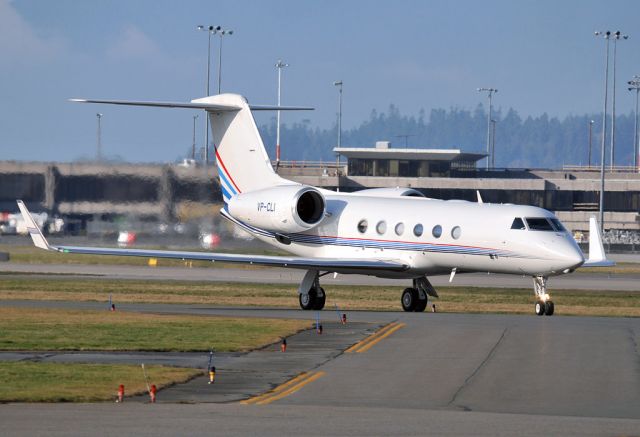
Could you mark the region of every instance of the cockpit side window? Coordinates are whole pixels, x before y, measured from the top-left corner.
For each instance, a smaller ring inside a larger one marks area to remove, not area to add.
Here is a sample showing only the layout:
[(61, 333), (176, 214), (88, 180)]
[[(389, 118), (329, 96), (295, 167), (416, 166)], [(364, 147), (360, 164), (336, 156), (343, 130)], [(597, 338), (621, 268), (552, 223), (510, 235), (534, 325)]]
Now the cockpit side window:
[(526, 228), (524, 223), (522, 219), (520, 218), (515, 218), (511, 226), (511, 229), (521, 230), (525, 230)]
[(546, 218), (542, 217), (538, 218), (526, 218), (527, 224), (530, 230), (539, 231), (554, 231), (552, 224)]
[(562, 224), (559, 219), (555, 218), (551, 218), (550, 220), (552, 223), (556, 231), (561, 232), (566, 232), (566, 229)]

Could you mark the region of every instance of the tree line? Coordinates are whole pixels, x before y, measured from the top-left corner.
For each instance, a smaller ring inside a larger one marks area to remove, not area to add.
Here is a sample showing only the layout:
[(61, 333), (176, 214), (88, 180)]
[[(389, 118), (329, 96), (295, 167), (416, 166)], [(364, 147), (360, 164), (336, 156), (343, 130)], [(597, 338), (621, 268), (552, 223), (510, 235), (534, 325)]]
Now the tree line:
[[(499, 109), (492, 114), (495, 122), (495, 167), (528, 168), (559, 168), (565, 165), (588, 165), (589, 123), (593, 120), (591, 165), (599, 165), (602, 136), (602, 114), (569, 115), (563, 118), (551, 117), (545, 113), (539, 116), (522, 118), (515, 109), (510, 108), (505, 112)], [(342, 147), (374, 147), (376, 141), (391, 141), (394, 148), (405, 148), (405, 141), (409, 148), (425, 148), (460, 149), (464, 151), (484, 153), (486, 149), (487, 123), (487, 112), (481, 103), (473, 110), (457, 108), (443, 109), (432, 109), (428, 114), (423, 109), (416, 115), (403, 115), (397, 106), (391, 104), (385, 112), (371, 111), (370, 117), (358, 126), (342, 131)], [(334, 161), (336, 157), (332, 151), (337, 142), (337, 126), (324, 129), (311, 126), (309, 119), (297, 123), (281, 125), (281, 142), (283, 146), (283, 160)], [(633, 165), (634, 113), (616, 115), (616, 132), (615, 165)], [(276, 122), (275, 117), (269, 122), (259, 127), (270, 157), (275, 157)], [(607, 124), (606, 144), (607, 150), (606, 161), (609, 166), (610, 153), (609, 148), (611, 121), (610, 115)]]

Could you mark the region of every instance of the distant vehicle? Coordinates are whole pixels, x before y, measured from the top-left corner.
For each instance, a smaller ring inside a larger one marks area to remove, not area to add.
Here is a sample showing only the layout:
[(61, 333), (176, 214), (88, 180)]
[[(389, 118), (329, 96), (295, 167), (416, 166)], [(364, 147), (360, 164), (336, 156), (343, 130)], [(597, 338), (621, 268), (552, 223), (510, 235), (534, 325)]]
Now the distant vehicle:
[(224, 206), (219, 213), (253, 236), (297, 256), (270, 256), (88, 247), (50, 246), (22, 202), (18, 201), (19, 208), (29, 220), (29, 231), (36, 247), (68, 253), (118, 255), (216, 261), (274, 266), (307, 270), (298, 289), (300, 307), (305, 310), (320, 310), (325, 306), (326, 292), (320, 285), (320, 278), (328, 273), (361, 274), (385, 278), (412, 279), (414, 285), (401, 293), (401, 304), (404, 311), (425, 311), (429, 295), (438, 297), (427, 276), (448, 274), (451, 282), (457, 273), (490, 272), (532, 276), (534, 281), (535, 311), (538, 315), (553, 315), (554, 306), (546, 287), (548, 277), (570, 273), (582, 266), (604, 266), (614, 264), (606, 259), (596, 218), (591, 218), (589, 257), (587, 261), (571, 235), (550, 211), (530, 206), (482, 203), (479, 195), (477, 203), (457, 200), (446, 201), (426, 198), (411, 188), (385, 189), (367, 189), (354, 193), (340, 193), (301, 184), (280, 177), (273, 169), (252, 115), (252, 110), (309, 109), (305, 108), (251, 106), (241, 95), (222, 94), (185, 103), (100, 100), (77, 100), (81, 102), (197, 109), (206, 109), (210, 120)]

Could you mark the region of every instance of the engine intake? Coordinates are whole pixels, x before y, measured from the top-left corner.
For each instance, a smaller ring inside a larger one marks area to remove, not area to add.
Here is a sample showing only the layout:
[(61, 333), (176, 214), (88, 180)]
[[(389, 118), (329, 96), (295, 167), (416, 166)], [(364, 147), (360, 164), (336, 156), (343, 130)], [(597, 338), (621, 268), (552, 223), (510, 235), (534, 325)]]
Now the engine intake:
[(258, 228), (276, 232), (289, 233), (305, 231), (316, 226), (324, 219), (326, 210), (326, 202), (321, 192), (313, 187), (297, 185), (285, 185), (239, 194), (228, 201), (228, 212), (235, 218)]

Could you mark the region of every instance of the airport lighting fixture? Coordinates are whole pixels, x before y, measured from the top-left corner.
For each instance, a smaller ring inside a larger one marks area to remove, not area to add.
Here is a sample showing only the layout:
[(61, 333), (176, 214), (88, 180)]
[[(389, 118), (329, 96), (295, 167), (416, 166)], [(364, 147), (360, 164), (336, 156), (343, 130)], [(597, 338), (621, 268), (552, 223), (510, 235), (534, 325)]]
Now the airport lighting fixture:
[[(208, 26), (198, 25), (196, 30), (205, 31), (208, 33), (207, 60), (206, 92), (207, 98), (210, 94), (210, 69), (211, 47), (211, 36), (217, 33), (221, 28), (220, 26), (216, 26), (210, 25)], [(204, 144), (205, 154), (204, 161), (207, 166), (209, 162), (209, 119), (205, 115), (205, 140)]]
[[(279, 109), (277, 112), (277, 119), (276, 142), (276, 170), (279, 166), (280, 160), (280, 128), (281, 112)], [(278, 71), (278, 78), (277, 101), (277, 106), (280, 107), (281, 105), (281, 74), (282, 68), (290, 66), (286, 63), (279, 59), (275, 65)]]
[(592, 149), (592, 129), (594, 122), (594, 120), (590, 120), (589, 123), (589, 131), (588, 140), (589, 138), (588, 145), (588, 165), (589, 169), (591, 167)]
[(598, 37), (602, 36), (606, 40), (605, 61), (604, 96), (602, 131), (601, 154), (600, 171), (601, 169), (601, 181), (599, 205), (599, 216), (601, 235), (604, 230), (604, 201), (605, 179), (605, 161), (606, 155), (605, 151), (606, 141), (606, 116), (608, 92), (608, 78), (609, 56), (609, 44), (611, 35), (611, 31), (596, 31), (594, 36)]
[(101, 119), (104, 115), (102, 113), (98, 113), (96, 114), (97, 120), (97, 151), (96, 158), (98, 162), (102, 162), (102, 152), (101, 131)]
[(638, 95), (640, 91), (640, 76), (635, 75), (631, 81), (628, 81), (629, 88), (627, 89), (630, 91), (635, 91), (636, 93), (635, 113), (634, 134), (634, 144), (633, 142), (634, 158), (633, 164), (634, 166), (634, 171), (638, 172), (638, 159), (639, 147), (638, 140), (639, 142), (638, 127)]
[[(334, 86), (338, 87), (339, 92), (338, 97), (338, 126), (337, 147), (340, 148), (341, 146), (341, 135), (342, 105), (343, 83), (342, 79), (334, 82)], [(340, 164), (340, 155), (336, 153), (336, 161), (338, 168)]]
[(493, 94), (498, 92), (498, 90), (493, 88), (477, 88), (477, 92), (487, 92), (489, 105), (489, 110), (487, 122), (487, 140), (486, 151), (487, 153), (486, 170), (490, 169), (489, 168), (491, 156), (490, 150), (491, 140), (491, 132), (492, 110), (492, 98)]
[(616, 107), (616, 64), (617, 42), (618, 40), (622, 39), (626, 40), (630, 37), (627, 35), (622, 35), (620, 31), (616, 31), (616, 32), (612, 34), (613, 43), (613, 70), (612, 74), (613, 78), (612, 99), (612, 115), (611, 134), (610, 141), (611, 145), (610, 149), (611, 157), (610, 169), (613, 173), (615, 165), (615, 139)]
[(219, 25), (217, 28), (217, 33), (220, 38), (218, 66), (218, 94), (222, 93), (221, 92), (221, 77), (222, 55), (222, 47), (223, 37), (227, 35), (231, 35), (234, 33), (233, 30), (228, 30), (222, 29)]

